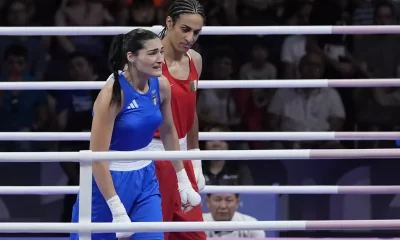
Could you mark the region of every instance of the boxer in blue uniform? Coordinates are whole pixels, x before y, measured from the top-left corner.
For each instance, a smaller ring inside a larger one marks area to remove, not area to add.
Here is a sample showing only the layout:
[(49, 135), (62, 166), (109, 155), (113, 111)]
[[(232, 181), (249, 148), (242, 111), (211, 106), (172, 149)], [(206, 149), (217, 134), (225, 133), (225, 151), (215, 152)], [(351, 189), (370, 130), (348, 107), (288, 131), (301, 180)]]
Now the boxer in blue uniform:
[[(90, 151), (146, 151), (148, 145), (153, 138), (154, 133), (159, 127), (164, 147), (169, 150), (179, 150), (179, 143), (172, 116), (170, 104), (170, 86), (168, 81), (157, 78), (162, 75), (163, 49), (161, 41), (155, 33), (142, 29), (136, 29), (126, 34), (116, 36), (111, 45), (109, 60), (114, 72), (100, 92), (94, 104), (90, 144)], [(93, 162), (92, 209), (92, 222), (114, 222), (118, 223), (137, 222), (162, 222), (161, 200), (153, 160), (138, 160), (132, 161)], [(116, 233), (98, 233), (92, 234), (92, 240), (101, 240), (130, 239), (134, 240), (145, 239), (159, 240), (164, 239), (162, 232), (139, 233), (127, 232), (118, 232)], [(201, 198), (193, 189), (184, 169), (183, 161), (172, 161), (178, 177), (182, 177), (183, 181), (178, 190), (186, 196), (189, 202), (200, 202)], [(73, 208), (72, 222), (79, 222), (79, 193), (78, 198)], [(118, 66), (128, 65), (128, 69), (123, 72), (118, 72)], [(79, 234), (71, 233), (70, 240), (79, 240)], [(190, 209), (189, 205), (185, 203), (183, 210), (186, 211)]]

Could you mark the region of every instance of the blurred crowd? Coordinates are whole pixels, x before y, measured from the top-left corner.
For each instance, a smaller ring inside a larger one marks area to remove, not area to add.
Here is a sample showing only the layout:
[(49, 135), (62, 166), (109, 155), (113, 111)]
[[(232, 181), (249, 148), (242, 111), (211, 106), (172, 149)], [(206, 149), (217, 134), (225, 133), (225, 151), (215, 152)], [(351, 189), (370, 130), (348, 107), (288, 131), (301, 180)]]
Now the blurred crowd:
[[(201, 36), (194, 47), (203, 57), (203, 71), (201, 79), (215, 80), (302, 79), (315, 79), (398, 78), (400, 74), (400, 40), (398, 35), (291, 35), (258, 36)], [(400, 128), (400, 111), (396, 111), (400, 103), (400, 88), (316, 88), (312, 89), (201, 89), (198, 93), (198, 113), (201, 131), (217, 132), (238, 131), (394, 131)], [(207, 25), (211, 26), (358, 25), (397, 25), (400, 12), (400, 0), (202, 0), (207, 13)], [(108, 45), (113, 36), (0, 36), (0, 71), (1, 81), (105, 81), (110, 73), (107, 64)], [(164, 25), (169, 0), (0, 0), (0, 25), (25, 27), (38, 26), (141, 26)], [(0, 91), (0, 131), (9, 132), (25, 131), (44, 132), (52, 131), (83, 132), (90, 131), (92, 106), (98, 92), (86, 90), (73, 91)], [(287, 184), (293, 182), (298, 177), (291, 177), (290, 169), (281, 161), (203, 161), (207, 184), (220, 185)], [(203, 149), (212, 150), (242, 149), (377, 148), (394, 147), (394, 142), (387, 141), (347, 142), (331, 141), (261, 141), (241, 142), (207, 141), (202, 144)], [(76, 151), (88, 148), (88, 142), (0, 142), (0, 151)], [(74, 164), (62, 164), (70, 180), (70, 185), (78, 185), (78, 166)], [(315, 179), (314, 183), (326, 183)]]

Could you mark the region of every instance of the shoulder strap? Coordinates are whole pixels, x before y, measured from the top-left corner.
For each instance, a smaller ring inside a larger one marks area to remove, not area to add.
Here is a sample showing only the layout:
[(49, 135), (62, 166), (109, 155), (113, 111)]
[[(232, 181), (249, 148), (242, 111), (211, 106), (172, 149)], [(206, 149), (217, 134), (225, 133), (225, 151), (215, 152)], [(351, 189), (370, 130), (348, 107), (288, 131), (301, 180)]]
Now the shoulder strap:
[(187, 51), (186, 54), (190, 61), (191, 59), (192, 61), (191, 54), (190, 56), (189, 51)]

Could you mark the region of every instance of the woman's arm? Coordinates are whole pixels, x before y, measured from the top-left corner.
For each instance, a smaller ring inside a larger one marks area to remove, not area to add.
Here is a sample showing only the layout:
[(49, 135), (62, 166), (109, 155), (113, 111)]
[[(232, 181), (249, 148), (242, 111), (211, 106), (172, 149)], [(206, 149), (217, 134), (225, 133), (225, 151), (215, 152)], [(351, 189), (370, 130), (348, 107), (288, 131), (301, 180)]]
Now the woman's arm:
[[(90, 151), (108, 151), (110, 146), (111, 140), (115, 119), (118, 114), (121, 110), (121, 107), (116, 105), (117, 104), (110, 105), (112, 96), (114, 80), (106, 81), (105, 87), (100, 92), (94, 104), (93, 113), (94, 111), (93, 117), (90, 142)], [(106, 201), (112, 215), (112, 221), (118, 223), (129, 223), (131, 220), (121, 200), (117, 194), (109, 168), (108, 162), (93, 162), (92, 167), (93, 174), (98, 187)], [(134, 232), (116, 232), (116, 239), (128, 239)], [(123, 93), (121, 89), (121, 99), (123, 99)], [(123, 106), (122, 101), (120, 106)]]
[[(161, 103), (160, 108), (161, 112), (163, 116), (163, 120), (159, 128), (160, 136), (161, 140), (166, 151), (179, 151), (180, 149), (179, 141), (173, 119), (171, 107), (171, 89), (168, 80), (161, 76), (159, 79)], [(171, 161), (173, 165), (176, 172), (178, 172), (184, 168), (183, 161)]]
[[(90, 143), (90, 151), (108, 151), (110, 146), (111, 138), (115, 119), (120, 109), (114, 106), (110, 106), (110, 102), (112, 94), (113, 81), (108, 81), (105, 86), (100, 92), (94, 104), (93, 112), (94, 110), (92, 125)], [(117, 195), (114, 186), (110, 171), (107, 162), (93, 162), (93, 174), (96, 182), (106, 201)]]
[[(160, 137), (163, 143), (164, 149), (168, 151), (179, 151), (180, 149), (179, 141), (173, 119), (171, 107), (171, 92), (170, 85), (167, 79), (161, 77), (159, 79), (161, 103), (161, 112), (163, 116), (163, 121), (159, 129), (160, 133)], [(199, 194), (195, 192), (185, 170), (184, 165), (182, 160), (178, 161), (171, 161), (176, 173), (178, 184), (178, 190), (181, 198), (182, 208), (183, 211), (186, 212), (190, 211), (193, 207), (201, 203), (201, 198)]]

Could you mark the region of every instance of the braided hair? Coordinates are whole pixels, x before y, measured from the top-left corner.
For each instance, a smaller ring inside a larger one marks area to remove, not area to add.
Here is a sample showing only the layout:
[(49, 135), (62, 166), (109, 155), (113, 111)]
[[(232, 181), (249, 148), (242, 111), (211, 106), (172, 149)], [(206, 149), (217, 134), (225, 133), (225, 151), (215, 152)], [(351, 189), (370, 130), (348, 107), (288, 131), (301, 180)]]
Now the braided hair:
[[(202, 16), (204, 20), (205, 18), (205, 14), (203, 6), (200, 4), (198, 0), (175, 0), (169, 8), (167, 14), (170, 18), (171, 17), (173, 22), (177, 22), (176, 21), (181, 15), (186, 14), (198, 14)], [(162, 39), (166, 36), (167, 27), (166, 25), (160, 33), (159, 36)]]

